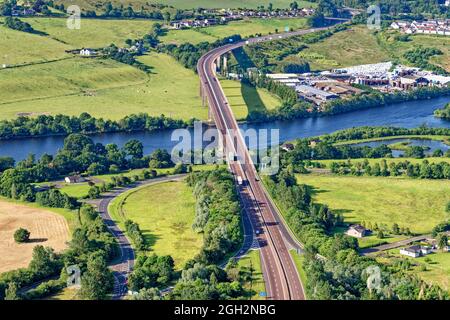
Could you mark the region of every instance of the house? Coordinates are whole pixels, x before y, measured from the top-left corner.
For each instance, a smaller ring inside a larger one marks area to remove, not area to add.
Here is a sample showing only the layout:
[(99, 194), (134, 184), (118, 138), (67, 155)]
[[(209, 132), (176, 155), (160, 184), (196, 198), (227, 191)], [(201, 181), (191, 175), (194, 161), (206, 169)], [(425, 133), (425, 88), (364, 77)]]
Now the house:
[(347, 231), (346, 232), (347, 235), (350, 236), (358, 238), (361, 238), (369, 234), (369, 230), (358, 224), (355, 225), (351, 225)]
[(68, 176), (64, 178), (65, 182), (70, 184), (84, 182), (85, 180), (82, 176), (78, 175), (71, 175), (73, 176)]
[(400, 254), (415, 258), (422, 256), (424, 256), (431, 253), (431, 247), (426, 246), (414, 245), (409, 247), (401, 249), (400, 250)]
[(294, 150), (294, 145), (291, 143), (284, 143), (281, 147), (281, 149), (287, 152)]
[(94, 54), (95, 53), (92, 49), (84, 48), (80, 50), (79, 54), (82, 56), (90, 56)]

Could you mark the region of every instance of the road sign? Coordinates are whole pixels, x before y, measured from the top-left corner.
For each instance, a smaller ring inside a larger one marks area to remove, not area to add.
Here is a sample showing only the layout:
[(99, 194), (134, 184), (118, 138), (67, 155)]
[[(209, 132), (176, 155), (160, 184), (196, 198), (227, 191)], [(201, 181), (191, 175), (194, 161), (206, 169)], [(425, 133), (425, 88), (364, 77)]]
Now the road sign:
[(261, 292), (260, 291), (259, 296), (264, 297), (268, 296), (267, 295), (267, 293), (265, 292)]

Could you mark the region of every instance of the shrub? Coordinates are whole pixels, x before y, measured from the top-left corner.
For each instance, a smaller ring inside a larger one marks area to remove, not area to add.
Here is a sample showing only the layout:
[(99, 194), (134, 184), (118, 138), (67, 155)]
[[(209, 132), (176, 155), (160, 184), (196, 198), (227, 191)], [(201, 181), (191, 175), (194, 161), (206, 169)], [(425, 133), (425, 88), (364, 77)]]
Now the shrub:
[(18, 243), (23, 243), (28, 241), (30, 236), (30, 232), (27, 230), (23, 228), (20, 228), (16, 230), (14, 234), (14, 240)]

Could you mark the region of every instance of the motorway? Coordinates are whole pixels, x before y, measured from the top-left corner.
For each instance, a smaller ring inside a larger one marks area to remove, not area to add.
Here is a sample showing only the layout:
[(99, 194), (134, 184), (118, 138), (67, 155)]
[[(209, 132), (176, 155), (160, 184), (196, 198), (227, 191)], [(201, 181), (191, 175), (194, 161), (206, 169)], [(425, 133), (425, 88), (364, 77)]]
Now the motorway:
[(285, 224), (275, 205), (271, 201), (258, 177), (258, 175), (226, 97), (216, 76), (216, 68), (215, 61), (223, 55), (233, 50), (248, 44), (317, 32), (328, 28), (317, 28), (249, 39), (244, 41), (229, 44), (212, 50), (200, 58), (197, 68), (201, 83), (201, 94), (207, 98), (211, 114), (220, 133), (223, 149), (223, 154), (227, 157), (230, 170), (236, 177), (241, 176), (244, 182), (238, 186), (242, 204), (250, 221), (252, 222), (254, 230), (258, 230), (256, 237), (260, 247), (262, 266), (268, 299), (281, 300), (305, 300), (304, 290), (294, 262), (288, 249), (301, 247)]

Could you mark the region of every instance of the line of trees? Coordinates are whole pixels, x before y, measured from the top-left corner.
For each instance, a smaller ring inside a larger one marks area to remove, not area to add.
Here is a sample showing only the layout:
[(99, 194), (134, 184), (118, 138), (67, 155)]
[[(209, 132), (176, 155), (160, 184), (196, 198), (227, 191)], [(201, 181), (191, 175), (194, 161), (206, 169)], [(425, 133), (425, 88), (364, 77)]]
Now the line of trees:
[(173, 44), (160, 44), (158, 47), (158, 51), (161, 52), (166, 53), (172, 56), (185, 67), (192, 70), (196, 71), (197, 63), (201, 56), (213, 49), (230, 43), (234, 43), (239, 41), (242, 39), (240, 35), (232, 35), (226, 38), (218, 40), (212, 43), (206, 42), (201, 42), (195, 45), (188, 43), (184, 43), (179, 45)]
[(437, 55), (443, 55), (443, 52), (439, 49), (431, 47), (425, 47), (419, 46), (415, 48), (404, 53), (404, 58), (409, 62), (415, 66), (422, 69), (427, 70), (433, 71), (439, 74), (446, 75), (449, 73), (445, 69), (439, 66), (433, 64), (429, 62), (429, 59)]
[[(325, 142), (334, 143), (345, 141), (376, 138), (411, 135), (420, 135), (424, 136), (429, 135), (435, 135), (450, 136), (450, 128), (433, 128), (422, 125), (416, 128), (406, 128), (382, 126), (378, 127), (365, 126), (361, 127), (355, 127), (338, 131), (321, 136), (320, 139)], [(315, 138), (311, 138), (313, 141)]]
[(420, 164), (418, 163), (414, 164), (408, 161), (396, 162), (390, 162), (389, 166), (384, 158), (381, 162), (370, 165), (367, 159), (361, 162), (353, 162), (349, 160), (342, 162), (332, 162), (330, 165), (331, 172), (335, 174), (360, 176), (364, 175), (371, 176), (400, 176), (404, 175), (412, 178), (429, 179), (450, 179), (450, 164), (446, 162), (435, 163), (431, 163), (427, 160), (423, 160)]
[(87, 113), (83, 113), (79, 116), (70, 116), (59, 114), (54, 116), (50, 115), (41, 115), (34, 117), (21, 116), (14, 119), (0, 121), (0, 139), (22, 138), (55, 135), (67, 135), (73, 133), (91, 134), (96, 133), (124, 132), (147, 131), (151, 132), (159, 130), (181, 128), (191, 126), (194, 120), (185, 121), (168, 118), (163, 115), (159, 116), (151, 116), (144, 113), (128, 115), (117, 121), (100, 118), (96, 118)]

